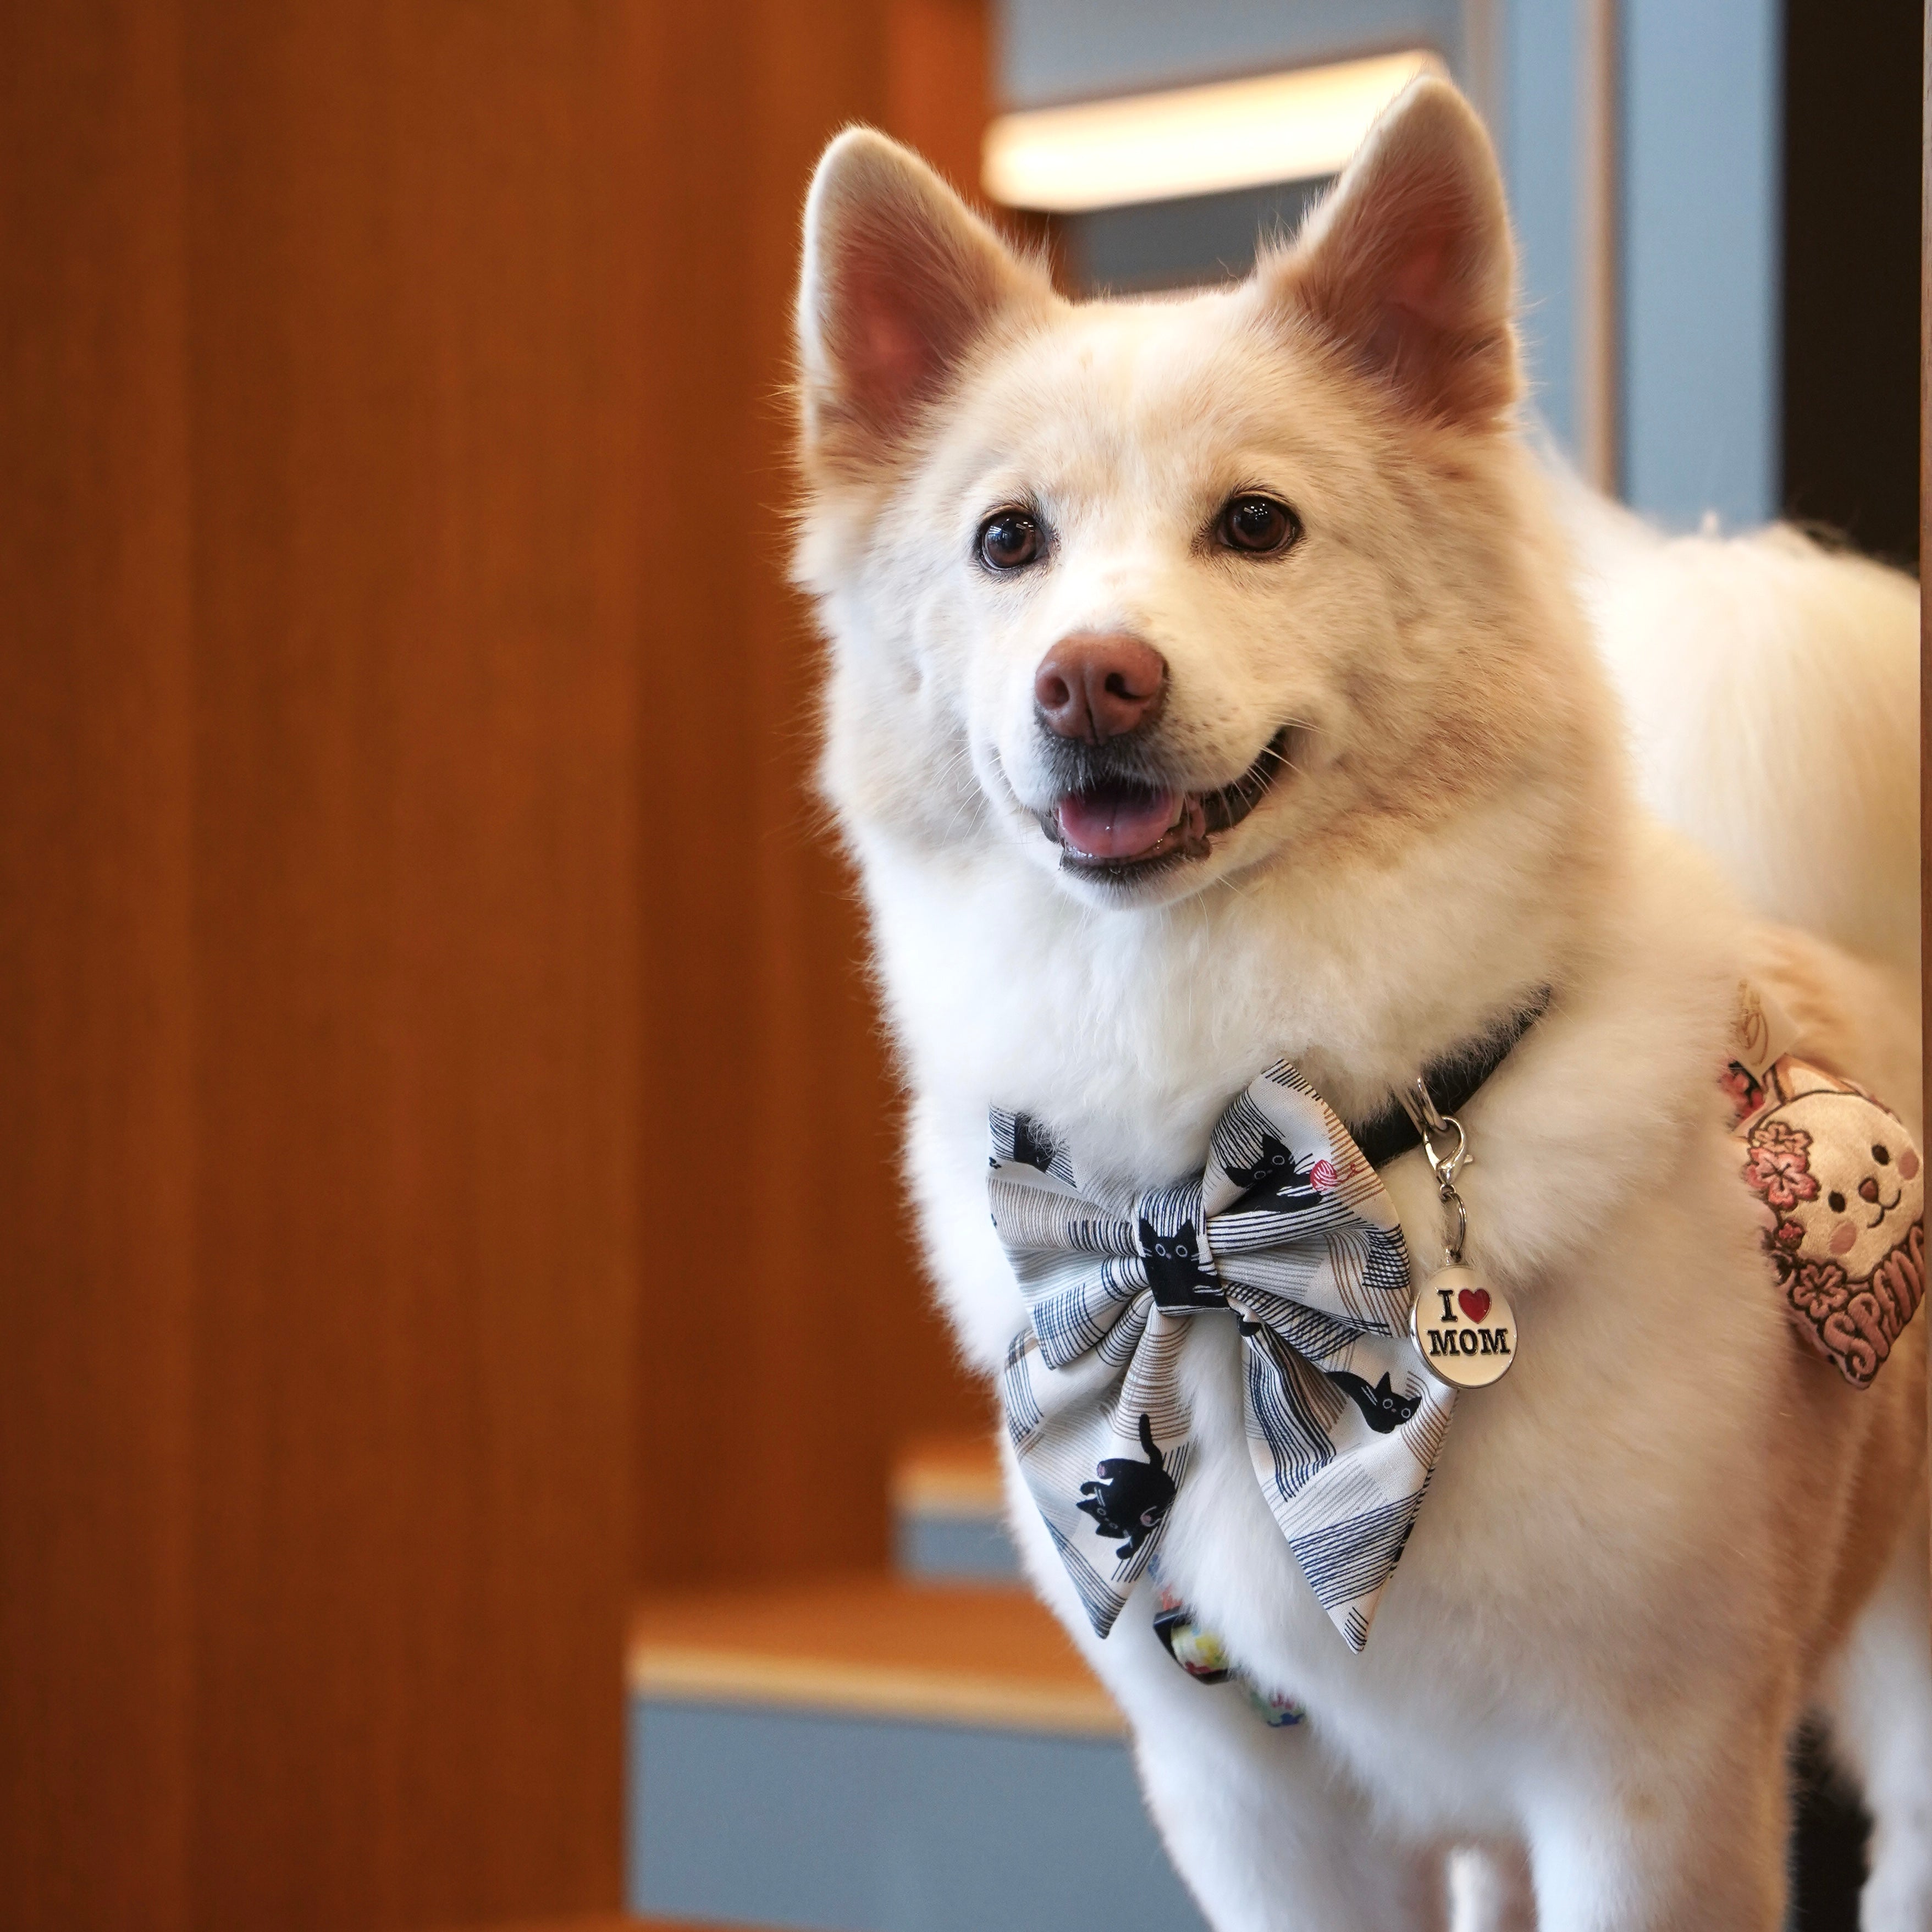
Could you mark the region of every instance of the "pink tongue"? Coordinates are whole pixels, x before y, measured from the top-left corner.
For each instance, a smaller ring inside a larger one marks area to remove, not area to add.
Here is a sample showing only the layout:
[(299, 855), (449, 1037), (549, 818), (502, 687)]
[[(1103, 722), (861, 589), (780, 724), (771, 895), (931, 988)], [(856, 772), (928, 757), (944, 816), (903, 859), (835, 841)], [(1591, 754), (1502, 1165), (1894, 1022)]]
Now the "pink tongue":
[(1158, 842), (1175, 820), (1178, 800), (1175, 794), (1167, 791), (1151, 794), (1136, 793), (1122, 796), (1101, 793), (1070, 794), (1063, 798), (1058, 807), (1059, 828), (1067, 844), (1085, 856), (1106, 859), (1132, 858), (1143, 854)]

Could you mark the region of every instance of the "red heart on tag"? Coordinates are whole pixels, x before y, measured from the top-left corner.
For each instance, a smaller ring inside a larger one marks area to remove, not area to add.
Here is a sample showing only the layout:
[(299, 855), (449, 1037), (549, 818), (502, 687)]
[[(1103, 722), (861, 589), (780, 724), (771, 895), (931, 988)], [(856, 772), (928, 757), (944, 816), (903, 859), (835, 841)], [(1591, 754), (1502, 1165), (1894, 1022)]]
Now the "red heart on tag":
[(1466, 1288), (1459, 1292), (1457, 1300), (1461, 1309), (1471, 1322), (1479, 1324), (1485, 1318), (1491, 1304), (1491, 1298), (1487, 1290)]

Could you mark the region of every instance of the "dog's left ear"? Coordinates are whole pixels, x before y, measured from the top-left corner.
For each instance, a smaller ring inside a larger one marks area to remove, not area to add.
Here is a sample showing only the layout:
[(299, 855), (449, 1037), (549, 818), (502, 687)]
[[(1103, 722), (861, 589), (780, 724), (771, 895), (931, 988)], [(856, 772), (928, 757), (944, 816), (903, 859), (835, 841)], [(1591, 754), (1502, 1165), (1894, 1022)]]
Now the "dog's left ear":
[(872, 130), (854, 128), (836, 138), (820, 160), (808, 194), (796, 315), (804, 448), (808, 463), (860, 474), (890, 459), (914, 434), (928, 407), (944, 394), (974, 346), (1004, 319), (1043, 310), (1054, 298), (1043, 268), (1016, 256), (934, 172), (908, 150)]
[(1405, 410), (1431, 418), (1484, 427), (1494, 422), (1517, 398), (1520, 380), (1512, 321), (1514, 265), (1505, 200), (1494, 152), (1480, 122), (1455, 88), (1437, 79), (1414, 82), (1384, 112), (1294, 244), (1257, 269), (1264, 290), (1283, 316), (1311, 324), (1357, 366), (1388, 387)]

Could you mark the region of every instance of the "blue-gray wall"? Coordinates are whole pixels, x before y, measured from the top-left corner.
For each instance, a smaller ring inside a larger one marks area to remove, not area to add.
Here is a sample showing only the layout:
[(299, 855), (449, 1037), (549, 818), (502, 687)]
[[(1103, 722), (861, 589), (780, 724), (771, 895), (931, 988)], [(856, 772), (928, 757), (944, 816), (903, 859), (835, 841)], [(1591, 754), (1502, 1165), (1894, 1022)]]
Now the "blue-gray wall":
[(1580, 431), (1583, 394), (1576, 355), (1580, 318), (1578, 266), (1579, 208), (1585, 179), (1578, 137), (1584, 38), (1580, 4), (1544, 0), (1516, 0), (1498, 24), (1492, 119), (1509, 189), (1519, 244), (1522, 336), (1536, 407), (1561, 442), (1574, 451)]
[(1634, 504), (1674, 526), (1689, 526), (1713, 509), (1726, 526), (1760, 521), (1774, 513), (1780, 498), (1779, 454), (1781, 10), (1774, 0), (1624, 0), (1624, 461), (1626, 494)]
[(1125, 1742), (759, 1708), (632, 1701), (628, 1903), (633, 1910), (724, 1922), (878, 1932), (1206, 1932), (1201, 1916), (1168, 1863), (1143, 1805)]

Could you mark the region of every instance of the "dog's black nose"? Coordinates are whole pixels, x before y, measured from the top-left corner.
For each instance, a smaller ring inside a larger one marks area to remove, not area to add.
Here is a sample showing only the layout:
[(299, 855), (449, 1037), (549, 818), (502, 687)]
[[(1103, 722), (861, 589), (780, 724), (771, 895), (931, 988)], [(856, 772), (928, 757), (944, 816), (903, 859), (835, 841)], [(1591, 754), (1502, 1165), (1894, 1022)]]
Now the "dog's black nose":
[(1036, 674), (1035, 694), (1039, 711), (1048, 728), (1058, 736), (1096, 745), (1150, 725), (1159, 715), (1167, 685), (1165, 660), (1144, 641), (1129, 634), (1076, 633), (1060, 640), (1042, 660)]

